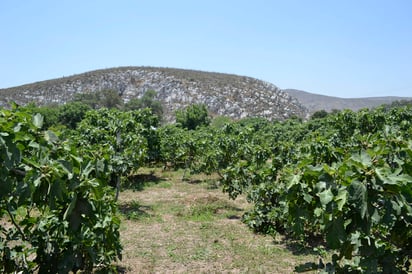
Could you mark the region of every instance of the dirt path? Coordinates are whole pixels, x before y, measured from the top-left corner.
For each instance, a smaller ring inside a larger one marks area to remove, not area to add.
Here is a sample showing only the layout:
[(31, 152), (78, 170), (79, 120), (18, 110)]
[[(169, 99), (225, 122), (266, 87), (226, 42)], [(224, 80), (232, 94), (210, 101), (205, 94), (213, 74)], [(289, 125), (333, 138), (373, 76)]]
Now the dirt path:
[(120, 205), (123, 216), (121, 231), (120, 230), (123, 247), (123, 260), (119, 264), (126, 273), (292, 273), (296, 264), (316, 260), (315, 255), (296, 255), (281, 242), (276, 243), (272, 237), (257, 235), (250, 231), (241, 221), (241, 216), (248, 206), (244, 198), (233, 201), (216, 186), (216, 181), (209, 177), (191, 176), (192, 182), (181, 181), (181, 172), (162, 172), (158, 170), (144, 170), (153, 174), (148, 175), (144, 187), (139, 186), (137, 190), (125, 190), (120, 195)]

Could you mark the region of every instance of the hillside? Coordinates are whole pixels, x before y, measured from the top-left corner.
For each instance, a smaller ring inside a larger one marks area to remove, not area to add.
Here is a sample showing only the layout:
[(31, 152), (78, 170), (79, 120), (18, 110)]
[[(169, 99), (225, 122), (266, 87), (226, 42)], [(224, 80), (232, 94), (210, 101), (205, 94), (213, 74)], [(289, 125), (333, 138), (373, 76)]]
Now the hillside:
[(405, 100), (412, 100), (412, 97), (396, 97), (392, 96), (380, 97), (354, 98), (343, 98), (321, 95), (311, 93), (299, 90), (291, 89), (282, 90), (291, 96), (296, 98), (302, 105), (308, 109), (310, 113), (320, 110), (325, 110), (329, 112), (335, 109), (337, 110), (350, 109), (356, 111), (363, 108), (373, 108), (383, 104), (389, 104), (394, 101)]
[(62, 104), (72, 99), (76, 93), (100, 91), (106, 89), (117, 90), (125, 102), (133, 98), (139, 98), (148, 90), (156, 90), (158, 99), (162, 102), (166, 121), (172, 121), (176, 110), (191, 104), (200, 103), (206, 104), (213, 115), (224, 115), (237, 119), (252, 116), (256, 116), (282, 120), (292, 116), (306, 117), (307, 111), (299, 102), (272, 84), (249, 77), (227, 74), (168, 68), (140, 67), (119, 67), (88, 72), (68, 77), (34, 83), (6, 89), (0, 89), (0, 106), (4, 106), (12, 100), (19, 104), (25, 104), (33, 101), (41, 105), (57, 103)]

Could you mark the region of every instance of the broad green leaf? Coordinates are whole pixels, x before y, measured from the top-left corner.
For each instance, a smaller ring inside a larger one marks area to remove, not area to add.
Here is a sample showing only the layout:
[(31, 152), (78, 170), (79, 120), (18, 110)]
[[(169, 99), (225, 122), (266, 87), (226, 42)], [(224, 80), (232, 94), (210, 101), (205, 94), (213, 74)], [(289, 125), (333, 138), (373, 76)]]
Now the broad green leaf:
[(32, 160), (27, 158), (23, 158), (23, 162), (28, 165), (37, 169), (40, 169), (41, 168), (41, 164), (36, 162)]
[(29, 143), (29, 147), (36, 148), (34, 149), (39, 149), (40, 147), (39, 143), (38, 143), (33, 140)]
[(379, 210), (377, 209), (375, 209), (371, 217), (371, 221), (372, 220), (374, 224), (378, 224), (381, 219), (381, 217), (379, 213)]
[(405, 183), (412, 182), (412, 176), (411, 176), (407, 174), (399, 174), (400, 170), (396, 172), (392, 173), (390, 168), (386, 167), (381, 167), (383, 168), (377, 168), (376, 167), (375, 172), (378, 177), (384, 184), (391, 185), (395, 185)]
[(289, 189), (294, 185), (299, 184), (301, 178), (301, 174), (294, 174), (289, 181), (288, 186), (287, 184), (287, 189)]
[(392, 208), (396, 213), (396, 215), (400, 215), (401, 213), (402, 208), (402, 204), (397, 201), (398, 200), (391, 200), (390, 203), (391, 201)]
[(64, 185), (61, 180), (55, 180), (49, 184), (49, 190), (50, 207), (54, 207), (57, 200), (63, 200), (63, 194), (65, 190)]
[(361, 166), (365, 167), (370, 166), (372, 165), (372, 161), (371, 157), (366, 151), (362, 150), (361, 152), (357, 154), (353, 154), (351, 157), (352, 160), (357, 163), (361, 164)]
[(322, 181), (320, 181), (316, 184), (316, 189), (317, 187), (318, 191), (321, 191), (325, 189), (326, 187), (326, 182)]
[(348, 189), (349, 193), (349, 202), (354, 204), (352, 205), (359, 210), (362, 219), (366, 217), (367, 209), (367, 190), (365, 185), (361, 182), (357, 181), (353, 181), (349, 187)]
[(78, 231), (79, 227), (80, 229), (81, 221), (81, 214), (79, 212), (75, 211), (73, 211), (71, 215), (69, 217), (69, 227), (74, 231)]
[(326, 240), (328, 244), (329, 247), (333, 249), (338, 249), (346, 238), (346, 233), (344, 227), (344, 221), (342, 217), (338, 217), (340, 218), (334, 219), (327, 225), (326, 230)]
[(350, 240), (351, 244), (358, 246), (360, 246), (361, 245), (360, 240), (361, 235), (359, 231), (354, 231), (356, 232), (351, 233)]
[(27, 210), (26, 206), (21, 206), (17, 208), (16, 212), (16, 216), (20, 218), (24, 218), (27, 214)]
[(77, 201), (77, 195), (75, 192), (74, 194), (71, 201), (64, 214), (63, 217), (64, 220), (68, 220), (68, 218), (71, 214), (76, 205)]
[(68, 180), (71, 180), (73, 177), (73, 168), (70, 162), (68, 161), (62, 160), (58, 160), (58, 162), (60, 166), (67, 175), (68, 176)]
[(306, 202), (309, 203), (311, 202), (313, 198), (312, 195), (305, 193), (303, 193), (303, 197)]
[(324, 206), (325, 206), (330, 203), (333, 199), (334, 196), (331, 190), (332, 189), (328, 189), (316, 195), (318, 195), (319, 196), (321, 204)]
[(321, 208), (317, 208), (314, 210), (314, 214), (316, 217), (320, 217), (322, 215), (323, 211)]
[[(7, 177), (3, 178), (0, 179), (0, 199), (1, 201), (4, 197), (8, 197), (12, 191), (13, 189), (13, 183), (11, 178)], [(0, 170), (1, 176), (6, 176), (7, 172), (7, 171), (0, 167)]]
[(38, 113), (33, 116), (33, 125), (38, 128), (41, 129), (43, 125), (44, 117), (39, 113)]
[(4, 164), (8, 169), (12, 169), (14, 166), (19, 164), (21, 160), (21, 153), (14, 143), (8, 142), (4, 145), (6, 145), (5, 152), (4, 157), (5, 155), (5, 160)]
[(13, 129), (14, 132), (19, 132), (21, 129), (22, 124), (20, 123), (18, 123)]
[(59, 139), (54, 132), (53, 132), (49, 130), (47, 130), (46, 132), (45, 130), (44, 137), (45, 135), (45, 140), (51, 143), (56, 143)]
[(72, 154), (70, 154), (70, 158), (74, 161), (76, 165), (74, 166), (81, 166), (81, 164), (83, 161), (84, 160), (80, 157), (76, 155)]
[(338, 193), (335, 197), (335, 201), (337, 202), (339, 212), (340, 211), (342, 211), (343, 207), (346, 203), (348, 198), (348, 192), (345, 187), (341, 187), (338, 191)]

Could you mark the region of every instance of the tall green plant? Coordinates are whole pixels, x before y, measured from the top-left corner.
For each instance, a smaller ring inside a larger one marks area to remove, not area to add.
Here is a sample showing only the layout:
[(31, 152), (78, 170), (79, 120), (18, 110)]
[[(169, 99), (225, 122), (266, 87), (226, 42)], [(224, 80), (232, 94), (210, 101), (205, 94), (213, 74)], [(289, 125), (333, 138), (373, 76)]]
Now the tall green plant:
[(183, 109), (176, 111), (176, 122), (182, 126), (184, 128), (191, 130), (193, 130), (197, 128), (202, 126), (206, 126), (210, 124), (210, 119), (206, 105), (202, 104), (195, 104), (187, 107)]
[(110, 185), (117, 188), (117, 197), (120, 187), (121, 178), (139, 169), (145, 163), (157, 160), (160, 150), (157, 130), (158, 120), (156, 116), (152, 115), (149, 109), (145, 109), (136, 111), (128, 111), (126, 112), (114, 109), (106, 109), (104, 108), (87, 112), (85, 117), (78, 126), (77, 130), (72, 137), (79, 146), (79, 150), (93, 157), (100, 159), (105, 163), (106, 172), (110, 175)]
[(313, 120), (301, 126), (296, 133), (282, 131), (293, 142), (284, 142), (288, 139), (279, 135), (279, 141), (270, 145), (273, 153), (265, 163), (258, 165), (255, 159), (240, 161), (229, 166), (224, 172), (224, 188), (232, 198), (244, 192), (255, 207), (244, 216), (244, 221), (256, 231), (267, 233), (281, 232), (303, 241), (313, 237), (319, 238), (329, 248), (335, 252), (330, 263), (326, 265), (324, 270), (342, 273), (405, 273), (409, 270), (412, 246), (412, 148), (410, 119), (412, 112), (411, 108), (387, 110), (380, 109), (373, 111), (362, 110), (358, 113), (346, 111), (320, 119)]
[(0, 219), (2, 223), (0, 230), (0, 271), (6, 273), (20, 272), (29, 273), (36, 271), (40, 273), (67, 273), (71, 271), (84, 270), (89, 272), (95, 267), (108, 265), (121, 256), (121, 247), (119, 235), (120, 222), (112, 190), (107, 185), (108, 178), (104, 170), (104, 163), (99, 159), (90, 158), (85, 155), (80, 155), (78, 148), (69, 141), (62, 141), (52, 131), (42, 131), (43, 117), (38, 114), (32, 116), (15, 108), (14, 110), (0, 110)]

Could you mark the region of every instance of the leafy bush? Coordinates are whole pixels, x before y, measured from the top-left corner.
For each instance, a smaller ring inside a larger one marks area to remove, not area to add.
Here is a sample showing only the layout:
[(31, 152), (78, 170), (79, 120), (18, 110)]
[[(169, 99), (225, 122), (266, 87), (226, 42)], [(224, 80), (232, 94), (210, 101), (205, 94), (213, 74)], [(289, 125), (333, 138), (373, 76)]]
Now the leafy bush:
[(40, 273), (66, 273), (79, 270), (91, 271), (93, 267), (108, 265), (122, 255), (119, 234), (120, 221), (118, 215), (113, 190), (107, 186), (108, 177), (104, 171), (104, 164), (100, 158), (92, 158), (81, 154), (76, 146), (70, 141), (62, 141), (52, 131), (42, 131), (43, 117), (39, 114), (32, 116), (17, 109), (0, 111), (0, 219), (2, 223), (0, 230), (0, 271), (6, 273), (17, 272), (30, 273), (36, 271)]
[(210, 117), (209, 117), (206, 105), (202, 104), (194, 104), (183, 109), (176, 111), (176, 122), (182, 126), (184, 128), (191, 130), (193, 130), (197, 128), (202, 126), (206, 126), (210, 124)]
[(152, 113), (158, 116), (159, 119), (161, 120), (163, 113), (163, 107), (160, 101), (156, 100), (155, 101), (156, 94), (157, 95), (156, 91), (152, 90), (149, 90), (145, 92), (141, 98), (134, 98), (125, 104), (125, 109), (128, 110), (139, 110), (147, 108), (151, 109)]
[(58, 119), (60, 123), (71, 129), (75, 129), (76, 128), (78, 123), (82, 121), (83, 117), (84, 118), (87, 111), (91, 110), (90, 106), (80, 102), (70, 102), (61, 106), (59, 109)]
[(234, 163), (224, 170), (222, 183), (225, 191), (233, 198), (245, 192), (248, 200), (254, 204), (254, 208), (244, 216), (244, 221), (257, 232), (270, 233), (284, 233), (293, 238), (304, 241), (313, 237), (320, 238), (326, 247), (335, 251), (331, 262), (325, 265), (325, 270), (341, 273), (405, 273), (409, 270), (412, 246), (412, 149), (411, 142), (412, 132), (411, 123), (412, 108), (400, 108), (387, 111), (382, 109), (372, 111), (362, 110), (357, 113), (345, 111), (319, 119), (310, 120), (292, 133), (286, 133), (289, 138), (281, 137), (272, 144), (272, 155), (259, 165), (256, 158), (250, 157)]

